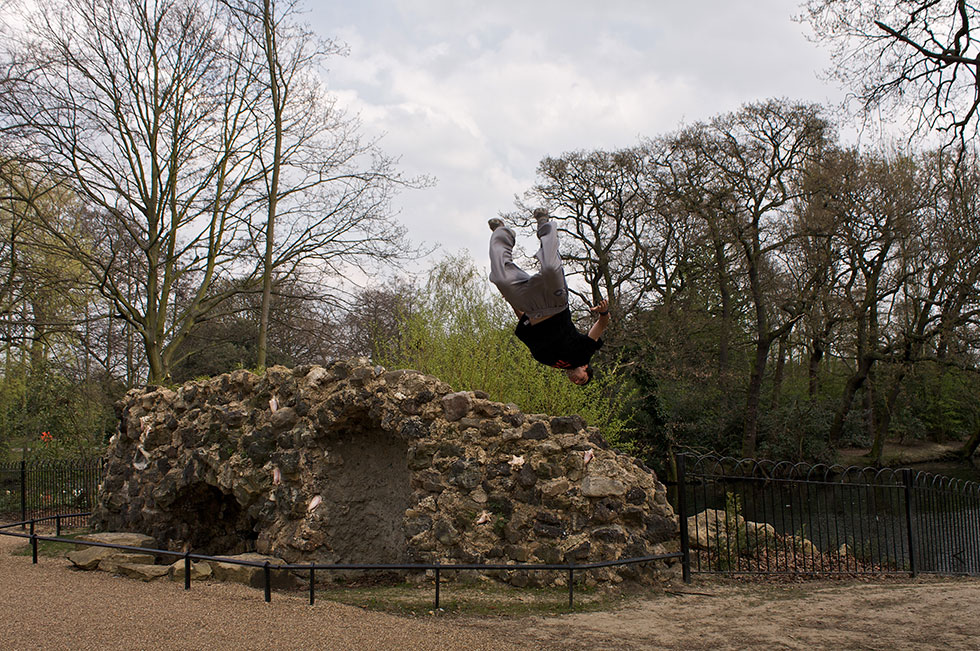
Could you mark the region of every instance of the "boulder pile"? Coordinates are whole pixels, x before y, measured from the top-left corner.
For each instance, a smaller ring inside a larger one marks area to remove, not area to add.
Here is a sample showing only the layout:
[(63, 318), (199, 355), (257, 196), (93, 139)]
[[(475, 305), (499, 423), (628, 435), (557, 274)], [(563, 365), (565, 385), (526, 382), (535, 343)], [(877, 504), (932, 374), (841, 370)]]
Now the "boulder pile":
[[(575, 416), (555, 417), (522, 413), (515, 405), (492, 402), (482, 392), (454, 392), (444, 382), (411, 370), (389, 371), (359, 359), (291, 369), (273, 367), (260, 376), (243, 370), (171, 389), (159, 387), (130, 391), (117, 406), (121, 427), (110, 443), (106, 474), (91, 522), (97, 531), (137, 531), (150, 537), (159, 548), (222, 555), (258, 552), (292, 563), (584, 563), (658, 554), (676, 548), (677, 520), (654, 473), (632, 457), (605, 447), (599, 432)], [(662, 563), (590, 571), (590, 581), (650, 580), (664, 567)], [(489, 576), (519, 584), (552, 582), (555, 573), (489, 572)]]

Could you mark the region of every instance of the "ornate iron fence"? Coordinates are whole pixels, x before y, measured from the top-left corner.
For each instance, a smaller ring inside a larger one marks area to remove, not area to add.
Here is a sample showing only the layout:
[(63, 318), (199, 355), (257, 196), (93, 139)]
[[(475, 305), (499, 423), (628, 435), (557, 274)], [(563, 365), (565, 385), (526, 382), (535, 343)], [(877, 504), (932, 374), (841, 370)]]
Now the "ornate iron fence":
[(712, 572), (770, 574), (872, 574), (905, 573), (980, 574), (980, 484), (906, 469), (884, 469), (707, 457), (679, 457), (680, 499), (675, 500), (687, 529), (691, 568), (695, 572)]
[[(90, 510), (95, 506), (99, 484), (103, 479), (105, 459), (93, 457), (87, 458), (40, 460), (24, 460), (17, 462), (0, 463), (0, 517), (22, 521), (60, 514), (69, 514)], [(81, 516), (66, 516), (61, 523), (68, 527), (83, 526), (88, 522)]]

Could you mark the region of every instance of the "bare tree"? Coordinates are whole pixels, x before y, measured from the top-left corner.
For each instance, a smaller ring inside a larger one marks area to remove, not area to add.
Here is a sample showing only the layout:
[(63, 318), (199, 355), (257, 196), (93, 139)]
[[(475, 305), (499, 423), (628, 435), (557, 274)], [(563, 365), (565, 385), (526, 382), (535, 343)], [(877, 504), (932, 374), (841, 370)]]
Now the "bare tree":
[[(41, 3), (29, 14), (22, 40), (9, 52), (16, 82), (13, 92), (0, 99), (0, 110), (26, 146), (34, 147), (34, 160), (47, 174), (72, 188), (94, 215), (85, 237), (39, 215), (37, 224), (57, 238), (64, 252), (78, 260), (118, 316), (131, 324), (143, 340), (151, 383), (165, 379), (174, 349), (199, 317), (228, 297), (209, 292), (216, 274), (241, 259), (236, 245), (236, 212), (243, 190), (254, 178), (246, 128), (249, 79), (239, 62), (227, 56), (222, 26), (212, 8), (194, 0), (165, 3), (99, 0), (68, 0), (62, 3)], [(129, 296), (121, 280), (132, 261), (119, 258), (129, 247), (90, 247), (89, 242), (104, 243), (115, 239), (133, 244), (143, 283), (138, 296)], [(190, 300), (180, 306), (173, 300), (176, 287), (194, 285)]]
[[(90, 213), (88, 241), (39, 217), (37, 223), (57, 237), (63, 250), (84, 265), (93, 284), (142, 338), (152, 383), (165, 380), (183, 336), (237, 292), (263, 289), (266, 313), (276, 282), (317, 273), (339, 276), (370, 260), (389, 260), (406, 252), (400, 230), (391, 220), (389, 199), (400, 180), (392, 161), (359, 137), (357, 121), (347, 118), (324, 93), (315, 64), (325, 53), (307, 32), (279, 20), (273, 2), (219, 3), (207, 0), (158, 3), (141, 0), (67, 0), (63, 3), (41, 3), (28, 13), (22, 40), (7, 47), (13, 90), (0, 97), (0, 115), (45, 174), (73, 189)], [(224, 283), (225, 291), (215, 291), (217, 278), (242, 278), (244, 283)], [(136, 278), (143, 284), (134, 297), (127, 291)], [(131, 274), (132, 259), (123, 259), (123, 252), (132, 253), (139, 268)]]
[(545, 205), (556, 216), (562, 244), (562, 255), (569, 276), (583, 278), (589, 295), (584, 297), (571, 283), (570, 291), (579, 294), (589, 306), (608, 296), (613, 310), (624, 315), (632, 313), (644, 297), (647, 282), (641, 246), (644, 217), (650, 210), (648, 190), (644, 185), (645, 167), (644, 152), (638, 148), (611, 152), (600, 151), (567, 153), (557, 158), (545, 158), (538, 167), (539, 182), (526, 196), (521, 213), (513, 216), (516, 221), (527, 220), (532, 206)]
[(645, 264), (660, 270), (659, 274), (651, 271), (652, 287), (667, 304), (671, 296), (681, 291), (690, 284), (712, 279), (716, 289), (719, 304), (715, 315), (718, 320), (718, 370), (723, 377), (729, 369), (731, 340), (735, 315), (734, 297), (740, 272), (737, 261), (739, 253), (725, 226), (722, 210), (730, 198), (731, 188), (714, 164), (712, 157), (711, 134), (709, 125), (698, 123), (666, 138), (659, 145), (655, 140), (648, 144), (651, 151), (651, 176), (655, 185), (658, 209), (652, 220), (661, 224), (653, 230), (663, 230), (662, 246), (645, 246)]
[(847, 325), (837, 343), (837, 348), (846, 350), (854, 365), (845, 384), (828, 436), (830, 446), (837, 447), (856, 394), (866, 383), (876, 363), (888, 358), (894, 351), (889, 334), (890, 316), (909, 274), (908, 260), (904, 257), (910, 234), (921, 217), (926, 198), (913, 162), (906, 156), (863, 156), (852, 151), (850, 162), (838, 167), (842, 172), (828, 192), (828, 210), (836, 212), (839, 222), (836, 236), (841, 241), (837, 248), (843, 255), (843, 267), (837, 291), (846, 315)]
[(978, 129), (977, 112), (980, 105), (980, 45), (974, 37), (980, 11), (974, 3), (962, 0), (806, 0), (803, 20), (810, 21), (816, 40), (831, 45), (835, 67), (831, 73), (852, 90), (865, 116), (872, 115), (878, 110), (911, 109), (916, 113), (915, 130), (938, 129), (965, 142)]
[(397, 188), (424, 184), (426, 179), (405, 179), (395, 170), (395, 161), (381, 152), (375, 141), (361, 137), (359, 122), (342, 111), (325, 91), (318, 73), (325, 58), (346, 53), (343, 45), (319, 39), (299, 21), (300, 7), (298, 0), (221, 0), (240, 31), (245, 47), (257, 53), (260, 64), (254, 72), (261, 86), (261, 101), (254, 114), (261, 182), (252, 198), (257, 212), (252, 222), (253, 237), (261, 263), (262, 301), (257, 360), (259, 369), (265, 366), (273, 289), (275, 284), (302, 272), (308, 277), (313, 269), (328, 277), (343, 273), (345, 266), (400, 259), (413, 252), (388, 212), (390, 198)]
[(738, 262), (745, 274), (748, 296), (753, 308), (754, 326), (754, 351), (746, 394), (742, 441), (742, 454), (749, 457), (755, 453), (762, 383), (772, 344), (785, 335), (803, 317), (810, 292), (809, 286), (819, 278), (818, 274), (807, 278), (803, 295), (788, 291), (782, 276), (789, 242), (800, 235), (782, 227), (786, 213), (806, 190), (805, 176), (808, 168), (817, 161), (828, 143), (828, 126), (819, 116), (817, 108), (773, 100), (764, 103), (747, 105), (737, 112), (713, 119), (706, 129), (706, 137), (699, 140), (710, 175), (717, 180), (717, 206), (710, 206), (712, 212), (703, 216), (724, 229), (722, 237), (731, 241), (738, 252)]

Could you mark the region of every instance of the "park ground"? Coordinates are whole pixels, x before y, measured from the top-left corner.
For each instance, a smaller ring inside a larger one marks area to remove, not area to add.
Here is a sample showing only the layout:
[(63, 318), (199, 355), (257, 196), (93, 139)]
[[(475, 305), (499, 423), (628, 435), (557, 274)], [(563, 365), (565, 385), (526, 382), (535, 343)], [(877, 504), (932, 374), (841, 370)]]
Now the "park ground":
[(264, 602), (261, 591), (231, 584), (195, 583), (190, 592), (170, 581), (146, 583), (105, 573), (74, 571), (62, 556), (41, 556), (36, 566), (23, 554), (24, 540), (0, 535), (0, 648), (9, 649), (415, 649), (451, 650), (522, 649), (980, 649), (980, 578), (908, 578), (823, 580), (800, 582), (695, 577), (693, 584), (673, 583), (644, 593), (612, 598), (583, 594), (582, 611), (564, 613), (554, 600), (561, 592), (542, 595), (533, 591), (511, 594), (509, 600), (551, 601), (499, 616), (478, 600), (459, 602), (454, 583), (443, 587), (446, 610), (433, 610), (431, 591), (419, 590), (416, 606), (344, 603), (325, 597), (310, 606), (303, 594), (275, 593), (271, 603)]

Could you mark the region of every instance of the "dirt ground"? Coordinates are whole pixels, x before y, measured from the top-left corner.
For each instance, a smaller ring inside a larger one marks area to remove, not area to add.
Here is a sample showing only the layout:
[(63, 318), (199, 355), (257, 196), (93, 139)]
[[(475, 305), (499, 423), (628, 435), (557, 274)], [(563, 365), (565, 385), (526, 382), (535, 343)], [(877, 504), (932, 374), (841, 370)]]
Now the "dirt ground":
[(41, 557), (35, 567), (30, 557), (10, 554), (25, 541), (0, 535), (0, 649), (399, 649), (649, 649), (980, 649), (980, 579), (893, 579), (869, 581), (824, 581), (790, 584), (701, 579), (623, 601), (624, 605), (606, 610), (561, 615), (508, 617), (418, 613), (415, 617), (367, 610), (320, 599), (312, 608), (301, 595), (276, 593), (271, 603), (264, 603), (261, 591), (230, 584), (195, 584), (188, 593), (179, 582), (146, 583), (102, 573), (73, 571), (65, 558)]

